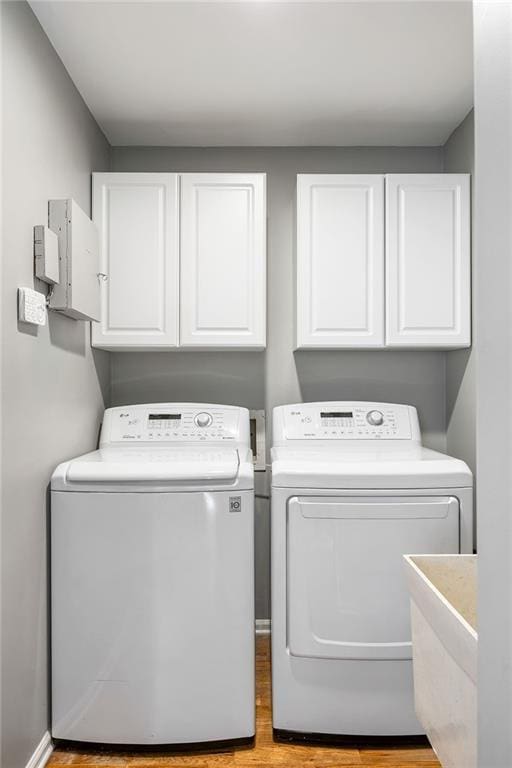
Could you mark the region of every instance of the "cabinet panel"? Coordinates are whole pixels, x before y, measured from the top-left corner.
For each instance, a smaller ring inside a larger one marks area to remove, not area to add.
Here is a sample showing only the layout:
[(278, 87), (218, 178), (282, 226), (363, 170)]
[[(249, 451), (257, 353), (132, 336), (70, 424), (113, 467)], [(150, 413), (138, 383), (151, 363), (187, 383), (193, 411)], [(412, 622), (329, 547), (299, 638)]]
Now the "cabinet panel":
[(101, 270), (106, 276), (101, 285), (102, 312), (101, 321), (92, 325), (92, 346), (107, 348), (146, 348), (178, 346), (178, 178), (176, 174), (104, 173), (93, 175), (93, 217), (100, 231)]
[(297, 348), (382, 347), (384, 342), (384, 177), (380, 175), (298, 175), (297, 180)]
[(387, 346), (461, 347), (470, 345), (470, 207), (469, 176), (460, 174), (409, 174), (386, 176), (387, 226), (387, 334)]
[(266, 284), (266, 245), (265, 178), (264, 174), (184, 174), (181, 178), (180, 317), (180, 347), (265, 347)]

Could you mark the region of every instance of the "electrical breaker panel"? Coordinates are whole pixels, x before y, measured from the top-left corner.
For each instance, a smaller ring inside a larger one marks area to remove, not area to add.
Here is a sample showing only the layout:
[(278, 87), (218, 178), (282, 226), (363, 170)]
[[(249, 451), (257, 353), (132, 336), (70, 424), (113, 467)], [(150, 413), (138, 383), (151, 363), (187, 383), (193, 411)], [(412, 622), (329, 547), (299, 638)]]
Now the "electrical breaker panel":
[(76, 320), (100, 320), (99, 247), (99, 240), (96, 226), (73, 199), (49, 201), (49, 227), (57, 234), (59, 241), (59, 284), (55, 285), (49, 299), (49, 307)]

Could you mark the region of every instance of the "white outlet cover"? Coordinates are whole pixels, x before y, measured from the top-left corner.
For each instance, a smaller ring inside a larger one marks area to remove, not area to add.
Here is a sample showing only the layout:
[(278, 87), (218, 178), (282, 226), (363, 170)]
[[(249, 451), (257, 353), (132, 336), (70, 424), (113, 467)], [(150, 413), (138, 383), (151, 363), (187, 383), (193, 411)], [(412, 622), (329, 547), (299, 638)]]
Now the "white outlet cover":
[(29, 324), (40, 326), (46, 325), (47, 310), (46, 305), (46, 296), (28, 287), (20, 287), (18, 290), (18, 315), (19, 321)]

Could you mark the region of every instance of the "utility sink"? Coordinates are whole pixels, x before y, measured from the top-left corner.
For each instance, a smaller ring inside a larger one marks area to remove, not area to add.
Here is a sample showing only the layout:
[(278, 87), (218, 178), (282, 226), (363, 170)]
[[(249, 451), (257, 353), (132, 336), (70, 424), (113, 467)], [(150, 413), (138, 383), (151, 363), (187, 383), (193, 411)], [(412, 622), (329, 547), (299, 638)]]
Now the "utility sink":
[(411, 600), (411, 616), (413, 651), (414, 691), (416, 712), (443, 767), (448, 768), (477, 768), (477, 617), (476, 594), (477, 557), (473, 555), (414, 555), (405, 557), (408, 584)]

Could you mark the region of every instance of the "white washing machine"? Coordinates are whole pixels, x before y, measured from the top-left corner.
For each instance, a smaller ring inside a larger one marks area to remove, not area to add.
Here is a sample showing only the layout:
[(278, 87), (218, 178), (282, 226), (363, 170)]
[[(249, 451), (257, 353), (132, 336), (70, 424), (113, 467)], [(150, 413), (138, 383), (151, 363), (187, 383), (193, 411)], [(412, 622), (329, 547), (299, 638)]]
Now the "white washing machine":
[(403, 405), (360, 402), (327, 402), (283, 406), (274, 409), (272, 463), (272, 673), (273, 729), (294, 734), (367, 736), (414, 735), (423, 731), (414, 714), (409, 605), (402, 559), (403, 553), (472, 553), (472, 474), (464, 462), (422, 447), (416, 408)]
[(184, 744), (252, 738), (255, 731), (254, 657), (253, 472), (249, 438), (249, 414), (246, 409), (216, 405), (167, 403), (112, 408), (106, 411), (98, 450), (58, 466), (51, 482), (51, 594), (52, 736), (59, 739), (116, 744)]

